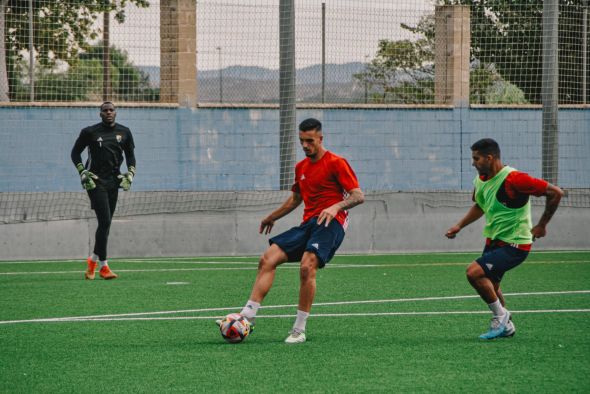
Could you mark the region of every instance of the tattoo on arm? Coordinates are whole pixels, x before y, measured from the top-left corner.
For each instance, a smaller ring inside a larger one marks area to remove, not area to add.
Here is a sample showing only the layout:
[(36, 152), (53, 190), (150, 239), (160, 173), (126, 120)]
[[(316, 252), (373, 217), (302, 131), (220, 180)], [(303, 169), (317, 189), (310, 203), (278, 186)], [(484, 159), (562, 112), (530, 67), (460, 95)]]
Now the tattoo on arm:
[(544, 225), (548, 223), (556, 211), (559, 205), (563, 192), (560, 188), (550, 185), (547, 190), (546, 195), (546, 200), (545, 209), (539, 221), (539, 224)]
[(341, 210), (346, 210), (354, 207), (364, 202), (364, 195), (361, 189), (354, 189), (349, 192), (349, 193), (348, 197), (341, 202), (340, 202), (339, 206)]

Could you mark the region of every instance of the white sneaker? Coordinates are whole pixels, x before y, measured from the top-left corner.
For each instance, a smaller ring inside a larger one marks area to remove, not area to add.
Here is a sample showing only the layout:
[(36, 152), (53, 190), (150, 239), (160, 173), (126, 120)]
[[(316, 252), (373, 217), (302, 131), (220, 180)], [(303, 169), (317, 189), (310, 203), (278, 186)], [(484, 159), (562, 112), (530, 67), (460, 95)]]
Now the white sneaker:
[(306, 339), (305, 331), (301, 331), (296, 329), (294, 329), (290, 331), (290, 335), (286, 338), (285, 343), (290, 344), (305, 343)]
[(499, 336), (501, 337), (513, 337), (515, 333), (515, 326), (511, 319), (510, 319), (506, 325), (504, 332)]

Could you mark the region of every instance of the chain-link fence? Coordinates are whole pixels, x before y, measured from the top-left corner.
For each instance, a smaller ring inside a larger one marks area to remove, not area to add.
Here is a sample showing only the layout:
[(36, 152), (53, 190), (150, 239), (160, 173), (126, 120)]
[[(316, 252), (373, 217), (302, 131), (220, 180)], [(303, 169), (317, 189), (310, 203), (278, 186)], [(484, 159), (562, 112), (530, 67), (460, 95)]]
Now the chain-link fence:
[[(435, 75), (445, 58), (437, 58), (437, 46), (449, 44), (436, 33), (436, 5), (460, 4), (469, 6), (469, 18), (459, 28), (470, 32), (469, 56), (469, 103), (474, 104), (541, 104), (543, 1), (501, 1), (493, 2), (410, 0), (397, 1), (387, 0), (297, 0), (295, 4), (295, 36), (296, 102), (301, 103), (354, 104), (436, 104)], [(120, 102), (168, 102), (161, 95), (161, 81), (175, 76), (160, 48), (176, 22), (166, 19), (183, 1), (114, 0), (91, 2), (76, 0), (1, 0), (0, 6), (0, 41), (4, 43), (0, 51), (0, 102), (74, 102), (110, 99)], [(279, 99), (279, 0), (191, 0), (196, 42), (182, 42), (180, 46), (193, 46), (182, 55), (194, 56), (196, 101), (200, 103), (277, 104)], [(563, 104), (583, 104), (588, 102), (588, 1), (560, 0), (559, 5), (559, 102)], [(183, 11), (174, 16), (183, 23), (188, 14)]]

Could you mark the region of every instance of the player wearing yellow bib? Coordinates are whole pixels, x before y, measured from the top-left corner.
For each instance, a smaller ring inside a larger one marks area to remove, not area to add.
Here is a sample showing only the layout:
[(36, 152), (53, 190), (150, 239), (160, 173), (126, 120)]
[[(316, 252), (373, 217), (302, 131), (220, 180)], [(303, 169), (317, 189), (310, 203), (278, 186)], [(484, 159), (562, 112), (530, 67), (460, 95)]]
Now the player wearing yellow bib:
[[(521, 264), (527, 257), (533, 241), (546, 235), (546, 226), (555, 212), (563, 195), (563, 191), (558, 187), (502, 164), (500, 156), (500, 148), (495, 140), (487, 138), (478, 141), (471, 146), (473, 165), (479, 173), (474, 182), (473, 205), (464, 217), (455, 225), (448, 229), (445, 235), (450, 239), (454, 238), (461, 229), (485, 215), (486, 223), (483, 232), (486, 242), (482, 256), (471, 263), (467, 268), (467, 278), (471, 285), (488, 305), (493, 314), (489, 331), (481, 335), (480, 339), (493, 339), (501, 337), (510, 337), (514, 335), (515, 329), (510, 313), (505, 307), (505, 302), (500, 289), (500, 283), (505, 272)], [(531, 212), (529, 195), (546, 196), (546, 207), (537, 225), (532, 226)]]

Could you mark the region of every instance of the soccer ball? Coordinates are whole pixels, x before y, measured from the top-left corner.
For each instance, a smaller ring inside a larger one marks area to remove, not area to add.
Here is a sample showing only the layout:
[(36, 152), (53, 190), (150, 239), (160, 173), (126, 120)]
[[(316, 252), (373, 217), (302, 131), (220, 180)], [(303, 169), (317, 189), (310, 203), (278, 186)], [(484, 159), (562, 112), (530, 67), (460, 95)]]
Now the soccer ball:
[(221, 322), (219, 327), (221, 335), (227, 342), (232, 343), (237, 343), (241, 342), (249, 335), (250, 331), (250, 322), (246, 318), (241, 315), (237, 313), (233, 313), (226, 316)]

